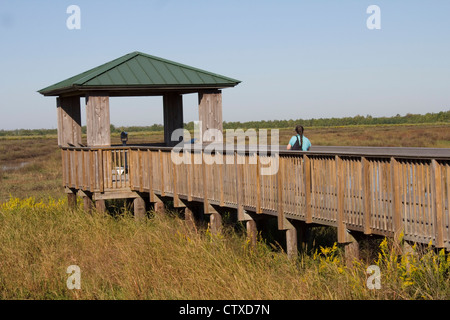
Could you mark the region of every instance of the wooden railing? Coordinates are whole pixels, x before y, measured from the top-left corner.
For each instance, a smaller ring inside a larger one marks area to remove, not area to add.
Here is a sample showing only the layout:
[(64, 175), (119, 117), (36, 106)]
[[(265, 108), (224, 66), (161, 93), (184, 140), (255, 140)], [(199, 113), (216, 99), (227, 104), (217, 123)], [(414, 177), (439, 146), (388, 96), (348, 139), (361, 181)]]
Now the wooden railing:
[[(346, 229), (391, 237), (403, 231), (406, 240), (450, 248), (449, 208), (450, 196), (450, 157), (439, 157), (361, 153), (357, 154), (341, 153), (284, 151), (267, 155), (249, 150), (242, 152), (236, 150), (223, 156), (223, 163), (207, 164), (205, 160), (211, 160), (213, 156), (206, 154), (204, 150), (184, 150), (191, 163), (175, 164), (171, 158), (171, 148), (130, 146), (126, 147), (92, 148), (62, 148), (63, 182), (65, 187), (97, 193), (125, 190), (173, 197), (175, 202), (181, 199), (237, 209), (278, 216), (279, 220), (288, 219), (300, 220), (312, 223), (337, 227), (339, 240), (344, 241)], [(261, 169), (268, 160), (278, 161), (279, 169), (274, 175), (261, 175)]]

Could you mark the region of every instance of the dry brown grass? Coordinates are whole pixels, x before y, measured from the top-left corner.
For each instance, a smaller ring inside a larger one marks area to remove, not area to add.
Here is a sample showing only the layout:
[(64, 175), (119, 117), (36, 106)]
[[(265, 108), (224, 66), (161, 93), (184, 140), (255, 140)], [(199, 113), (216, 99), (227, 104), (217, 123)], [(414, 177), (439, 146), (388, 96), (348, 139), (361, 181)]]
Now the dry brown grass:
[[(362, 264), (353, 269), (344, 266), (342, 253), (338, 247), (324, 247), (310, 255), (303, 255), (297, 260), (291, 260), (282, 252), (273, 249), (260, 240), (255, 247), (251, 247), (241, 229), (225, 227), (222, 233), (214, 236), (206, 229), (201, 228), (196, 232), (188, 228), (184, 221), (175, 215), (153, 215), (148, 219), (136, 220), (125, 209), (119, 217), (96, 213), (90, 216), (80, 208), (68, 211), (66, 202), (37, 202), (29, 200), (12, 200), (0, 207), (0, 299), (186, 299), (190, 300), (217, 299), (266, 299), (270, 300), (305, 299), (446, 299), (450, 297), (448, 272), (450, 265), (450, 258), (444, 254), (427, 253), (425, 259), (410, 256), (397, 261), (397, 255), (384, 244), (377, 262), (381, 269), (382, 285), (381, 290), (372, 290), (366, 287), (366, 264)], [(65, 272), (70, 265), (78, 265), (81, 270), (81, 289), (70, 290), (66, 284), (69, 275)]]
[[(310, 140), (313, 145), (330, 146), (363, 146), (386, 147), (419, 147), (442, 148), (450, 148), (450, 125), (399, 125), (391, 126), (356, 126), (323, 128), (305, 128), (305, 134)], [(293, 129), (280, 130), (280, 144), (287, 144), (290, 138), (294, 133)]]

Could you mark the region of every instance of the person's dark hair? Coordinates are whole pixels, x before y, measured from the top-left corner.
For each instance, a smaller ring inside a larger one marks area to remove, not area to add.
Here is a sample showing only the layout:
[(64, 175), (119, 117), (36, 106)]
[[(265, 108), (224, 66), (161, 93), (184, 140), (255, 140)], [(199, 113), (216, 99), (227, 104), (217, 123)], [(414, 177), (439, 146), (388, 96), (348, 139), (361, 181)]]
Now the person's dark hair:
[(300, 150), (302, 150), (303, 134), (304, 129), (303, 126), (299, 125), (297, 125), (295, 129), (295, 130), (300, 136), (299, 142), (300, 148)]

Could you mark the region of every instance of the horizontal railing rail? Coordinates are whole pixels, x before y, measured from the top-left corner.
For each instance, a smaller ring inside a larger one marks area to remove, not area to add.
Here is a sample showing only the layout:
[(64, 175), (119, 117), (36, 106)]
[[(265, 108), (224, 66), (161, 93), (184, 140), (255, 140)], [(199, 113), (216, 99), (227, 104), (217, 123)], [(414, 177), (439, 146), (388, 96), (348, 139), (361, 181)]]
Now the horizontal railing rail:
[[(336, 148), (332, 150), (287, 151), (278, 146), (259, 149), (247, 146), (229, 147), (225, 151), (211, 154), (204, 146), (192, 145), (182, 151), (185, 161), (177, 165), (172, 159), (172, 148), (145, 146), (89, 147), (62, 147), (63, 171), (63, 185), (69, 188), (101, 193), (113, 190), (129, 190), (149, 194), (151, 199), (155, 195), (173, 197), (175, 205), (181, 200), (200, 201), (204, 204), (235, 208), (241, 213), (245, 210), (277, 216), (279, 222), (290, 219), (338, 227), (338, 241), (345, 242), (346, 229), (392, 237), (403, 233), (406, 240), (450, 248), (449, 212), (450, 192), (450, 154), (447, 149), (432, 149), (408, 150), (401, 148)], [(263, 174), (263, 170), (273, 174)]]

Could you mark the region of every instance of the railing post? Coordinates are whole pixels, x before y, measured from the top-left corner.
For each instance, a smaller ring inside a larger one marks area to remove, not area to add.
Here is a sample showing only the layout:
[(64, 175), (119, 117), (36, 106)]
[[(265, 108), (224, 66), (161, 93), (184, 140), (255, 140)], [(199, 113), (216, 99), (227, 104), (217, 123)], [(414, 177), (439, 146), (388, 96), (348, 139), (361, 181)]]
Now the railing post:
[(393, 157), (391, 157), (391, 161), (390, 165), (392, 185), (393, 201), (393, 216), (394, 238), (396, 240), (398, 240), (400, 235), (404, 230), (402, 214), (401, 205), (400, 180), (399, 174), (400, 168), (398, 161)]
[(142, 153), (141, 149), (138, 149), (138, 160), (139, 164), (138, 168), (140, 173), (139, 176), (139, 191), (142, 193), (144, 190), (144, 185), (143, 187), (144, 182), (143, 177), (144, 167), (142, 157)]
[(371, 227), (371, 199), (372, 201), (371, 192), (370, 169), (370, 164), (366, 157), (361, 157), (362, 165), (361, 163), (362, 171), (362, 182), (363, 198), (364, 220), (363, 218), (364, 224), (364, 234), (372, 234)]
[(238, 156), (237, 149), (234, 153), (234, 159), (236, 174), (236, 188), (237, 196), (236, 194), (238, 220), (241, 221), (245, 220), (245, 212), (243, 206), (243, 193), (242, 186), (243, 180), (242, 169), (242, 165), (238, 165)]
[(311, 162), (310, 157), (305, 154), (303, 155), (304, 163), (304, 177), (305, 195), (306, 217), (306, 223), (312, 223), (312, 218), (311, 197)]
[(158, 150), (159, 154), (160, 167), (161, 181), (161, 188), (160, 193), (161, 191), (161, 196), (165, 196), (165, 192), (164, 177), (164, 171), (163, 158), (161, 149)]
[(280, 159), (282, 159), (279, 155), (278, 159), (279, 163), (277, 175), (277, 186), (278, 212), (278, 229), (281, 230), (285, 230), (285, 225), (284, 227), (285, 222), (283, 200), (283, 168), (284, 162)]
[(256, 158), (256, 213), (262, 213), (261, 208), (261, 187), (260, 168), (260, 161), (258, 153), (255, 154)]
[(218, 163), (219, 169), (219, 181), (220, 201), (220, 205), (221, 207), (225, 206), (224, 197), (224, 172), (225, 160), (223, 151), (222, 149), (221, 158), (222, 159), (220, 163), (219, 165)]
[(181, 201), (180, 200), (178, 193), (177, 182), (178, 184), (177, 173), (177, 163), (176, 165), (174, 161), (173, 163), (172, 171), (173, 175), (173, 204), (175, 208), (185, 207), (184, 203)]
[(207, 186), (208, 186), (206, 165), (204, 159), (204, 152), (202, 149), (201, 153), (202, 173), (202, 179), (203, 195), (204, 213), (209, 213), (210, 211), (210, 209), (208, 197), (208, 190)]
[(155, 202), (155, 196), (153, 188), (153, 176), (155, 173), (153, 169), (153, 158), (152, 160), (153, 155), (151, 150), (149, 148), (148, 153), (148, 158), (147, 156), (148, 161), (147, 165), (148, 169), (148, 173), (149, 193), (149, 200), (151, 203)]
[(431, 166), (432, 173), (431, 176), (432, 185), (433, 203), (433, 211), (435, 230), (435, 246), (439, 248), (444, 247), (444, 206), (442, 194), (442, 180), (441, 165), (434, 159), (432, 159)]
[(344, 243), (348, 241), (347, 236), (345, 219), (344, 206), (344, 194), (345, 186), (344, 168), (342, 158), (336, 155), (335, 157), (336, 165), (336, 169), (337, 201), (337, 227), (338, 235), (337, 233), (339, 243)]
[(101, 193), (105, 192), (104, 191), (104, 178), (105, 180), (104, 173), (103, 154), (103, 150), (101, 149), (99, 149), (97, 150), (99, 158), (98, 160), (99, 170), (99, 188)]

